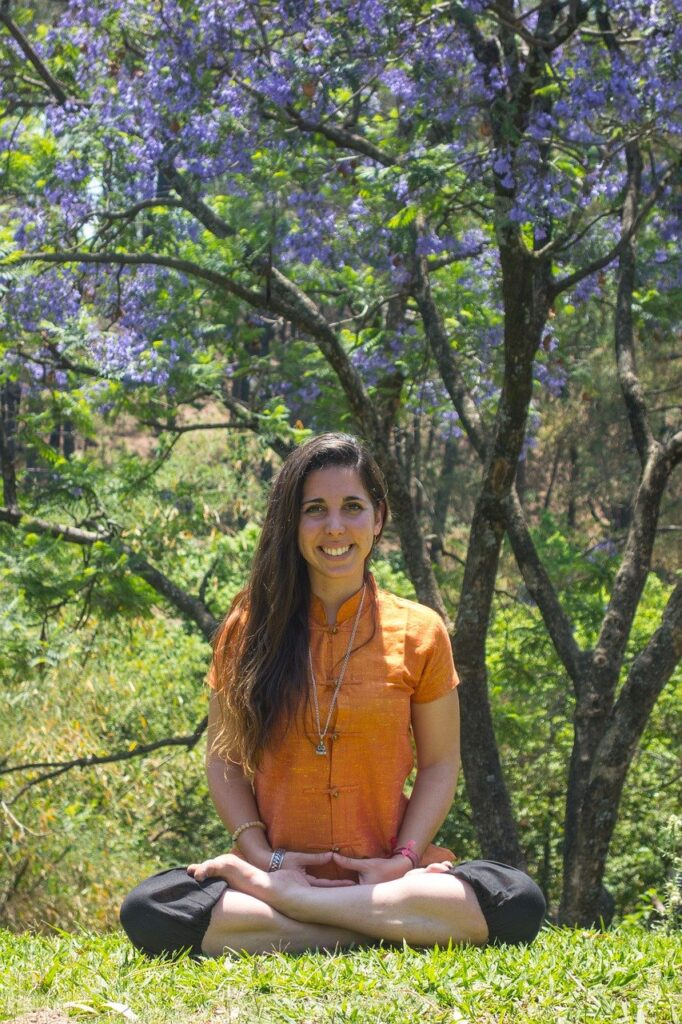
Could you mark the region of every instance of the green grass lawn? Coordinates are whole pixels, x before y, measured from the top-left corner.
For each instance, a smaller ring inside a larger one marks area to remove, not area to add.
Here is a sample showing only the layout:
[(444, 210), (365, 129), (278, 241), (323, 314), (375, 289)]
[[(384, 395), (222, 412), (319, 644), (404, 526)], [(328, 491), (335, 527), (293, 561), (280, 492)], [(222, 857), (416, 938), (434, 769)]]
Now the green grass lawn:
[(81, 1021), (241, 1024), (258, 1021), (339, 1024), (374, 1022), (385, 1024), (441, 1024), (508, 1024), (530, 1020), (563, 1024), (630, 1022), (634, 1024), (682, 1024), (682, 939), (630, 928), (606, 933), (546, 929), (530, 948), (464, 948), (427, 950), (376, 948), (336, 954), (229, 956), (219, 960), (151, 961), (135, 954), (121, 936), (68, 935), (40, 936), (0, 931), (0, 1020), (13, 1019), (45, 1007)]

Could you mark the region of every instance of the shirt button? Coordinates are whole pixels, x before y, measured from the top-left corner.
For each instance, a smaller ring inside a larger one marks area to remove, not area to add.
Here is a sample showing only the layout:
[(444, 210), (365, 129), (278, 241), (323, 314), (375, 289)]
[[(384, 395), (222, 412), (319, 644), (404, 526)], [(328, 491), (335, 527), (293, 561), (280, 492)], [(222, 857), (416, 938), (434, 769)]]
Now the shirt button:
[(331, 739), (335, 741), (340, 739), (340, 733), (336, 732), (335, 732), (331, 734)]
[(332, 795), (334, 798), (338, 798), (340, 794), (340, 790), (336, 789), (332, 791)]
[(338, 634), (338, 626), (334, 625), (335, 626), (330, 627), (330, 633), (334, 635)]
[(338, 853), (339, 851), (340, 853), (340, 846), (336, 845), (332, 847), (332, 852)]

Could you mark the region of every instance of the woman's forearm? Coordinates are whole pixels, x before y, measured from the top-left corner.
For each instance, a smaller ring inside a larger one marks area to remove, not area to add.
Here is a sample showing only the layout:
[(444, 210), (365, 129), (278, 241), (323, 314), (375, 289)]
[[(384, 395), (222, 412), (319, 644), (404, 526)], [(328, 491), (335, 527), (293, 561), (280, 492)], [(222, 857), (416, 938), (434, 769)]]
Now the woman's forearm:
[[(251, 785), (239, 765), (229, 765), (221, 759), (215, 756), (208, 759), (206, 767), (209, 791), (218, 815), (231, 834), (243, 823), (259, 820), (259, 812)], [(246, 830), (240, 834), (238, 842), (239, 851), (251, 863), (264, 870), (268, 868), (272, 852), (266, 833), (262, 828), (254, 827)]]
[(457, 780), (457, 767), (450, 762), (444, 762), (422, 768), (418, 771), (409, 803), (398, 833), (397, 842), (398, 848), (412, 843), (416, 854), (421, 856), (438, 831), (446, 817), (454, 798)]

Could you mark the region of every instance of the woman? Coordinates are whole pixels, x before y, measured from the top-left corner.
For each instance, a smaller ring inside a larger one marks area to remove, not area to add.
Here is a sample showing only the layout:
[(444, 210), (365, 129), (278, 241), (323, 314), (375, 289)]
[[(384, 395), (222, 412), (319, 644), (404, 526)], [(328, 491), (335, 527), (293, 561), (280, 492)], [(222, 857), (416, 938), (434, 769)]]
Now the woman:
[[(121, 921), (135, 945), (151, 954), (189, 948), (194, 954), (218, 955), (226, 949), (246, 950), (329, 948), (381, 939), (426, 944), (449, 942), (530, 941), (538, 930), (545, 908), (541, 892), (521, 871), (480, 860), (452, 866), (452, 855), (431, 845), (454, 797), (459, 760), (457, 679), (446, 629), (434, 611), (378, 590), (366, 566), (384, 527), (388, 513), (385, 483), (376, 462), (353, 437), (327, 433), (306, 442), (287, 459), (273, 487), (250, 579), (217, 634), (211, 673), (207, 765), (210, 793), (235, 845), (233, 853), (154, 876), (131, 893), (121, 908)], [(416, 751), (417, 771), (409, 801), (402, 790), (413, 763), (412, 740)]]

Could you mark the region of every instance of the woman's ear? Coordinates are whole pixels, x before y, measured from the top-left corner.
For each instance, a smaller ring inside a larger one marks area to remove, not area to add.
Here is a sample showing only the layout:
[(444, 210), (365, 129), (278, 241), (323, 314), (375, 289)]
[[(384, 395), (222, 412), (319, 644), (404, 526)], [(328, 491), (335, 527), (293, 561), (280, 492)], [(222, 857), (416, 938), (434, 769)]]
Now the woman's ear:
[(374, 533), (375, 539), (377, 539), (383, 527), (385, 516), (385, 504), (381, 502), (375, 507), (375, 516)]

